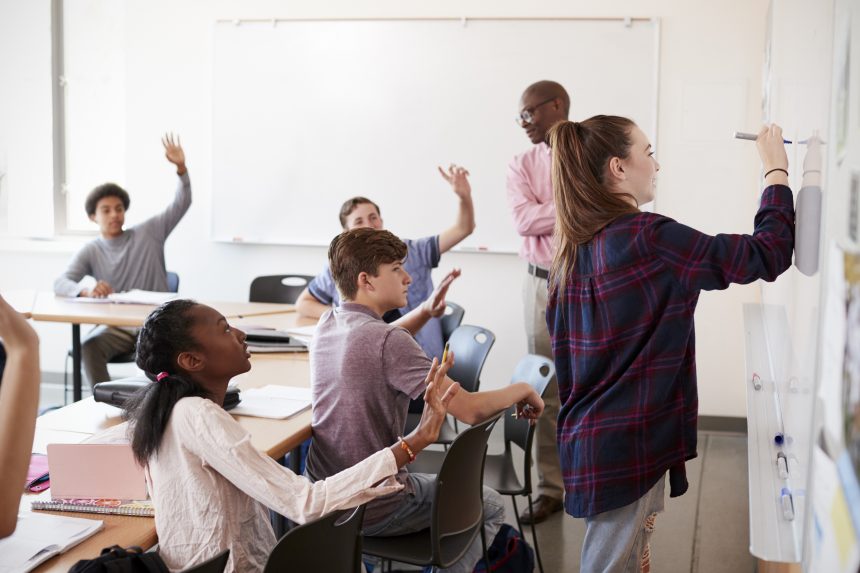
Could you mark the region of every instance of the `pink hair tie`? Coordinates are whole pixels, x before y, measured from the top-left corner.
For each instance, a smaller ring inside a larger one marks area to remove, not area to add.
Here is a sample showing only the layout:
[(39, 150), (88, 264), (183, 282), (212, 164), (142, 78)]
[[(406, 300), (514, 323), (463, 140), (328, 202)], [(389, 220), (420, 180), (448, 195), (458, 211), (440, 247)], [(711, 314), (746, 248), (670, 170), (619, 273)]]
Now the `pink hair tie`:
[(159, 382), (163, 379), (169, 376), (170, 375), (166, 372), (160, 372), (156, 377), (156, 381), (160, 381)]

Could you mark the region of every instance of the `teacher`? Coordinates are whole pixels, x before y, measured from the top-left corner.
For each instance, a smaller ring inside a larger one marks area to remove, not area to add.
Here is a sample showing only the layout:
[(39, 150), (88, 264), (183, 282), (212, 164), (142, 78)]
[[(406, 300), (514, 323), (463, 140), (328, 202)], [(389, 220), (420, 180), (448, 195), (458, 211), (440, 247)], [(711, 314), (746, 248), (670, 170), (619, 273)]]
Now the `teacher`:
[[(569, 95), (559, 83), (545, 80), (532, 84), (523, 92), (516, 121), (525, 131), (533, 146), (525, 152), (514, 157), (507, 168), (507, 195), (516, 229), (523, 240), (519, 255), (528, 262), (523, 291), (524, 314), (528, 352), (552, 358), (552, 351), (546, 320), (548, 270), (553, 259), (553, 236), (556, 214), (551, 181), (551, 153), (546, 141), (547, 132), (552, 125), (568, 118), (570, 103)], [(556, 432), (559, 407), (558, 385), (554, 380), (547, 388), (544, 397), (545, 406), (544, 415), (537, 421), (536, 442), (536, 458), (539, 480), (533, 514), (528, 508), (519, 516), (522, 523), (539, 523), (563, 507), (563, 485), (557, 446)]]

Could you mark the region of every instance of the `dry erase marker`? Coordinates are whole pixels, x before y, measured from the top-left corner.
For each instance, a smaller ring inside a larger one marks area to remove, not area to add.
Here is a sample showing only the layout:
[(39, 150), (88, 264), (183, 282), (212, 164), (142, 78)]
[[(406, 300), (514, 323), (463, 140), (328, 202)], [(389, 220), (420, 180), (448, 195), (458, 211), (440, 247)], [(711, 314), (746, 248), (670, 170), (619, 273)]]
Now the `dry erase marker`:
[(794, 518), (794, 509), (792, 496), (788, 488), (783, 487), (781, 491), (780, 500), (783, 512), (783, 515), (786, 520), (792, 521)]
[[(759, 135), (750, 133), (742, 132), (735, 132), (733, 136), (737, 139), (756, 141)], [(784, 139), (784, 144), (792, 144), (793, 142), (789, 140)], [(806, 143), (806, 140), (797, 142), (801, 144)]]
[(776, 382), (774, 382), (774, 394), (773, 392), (775, 418), (777, 429), (774, 438), (774, 442), (776, 445), (781, 447), (785, 442), (784, 427), (781, 411), (781, 406), (778, 386)]

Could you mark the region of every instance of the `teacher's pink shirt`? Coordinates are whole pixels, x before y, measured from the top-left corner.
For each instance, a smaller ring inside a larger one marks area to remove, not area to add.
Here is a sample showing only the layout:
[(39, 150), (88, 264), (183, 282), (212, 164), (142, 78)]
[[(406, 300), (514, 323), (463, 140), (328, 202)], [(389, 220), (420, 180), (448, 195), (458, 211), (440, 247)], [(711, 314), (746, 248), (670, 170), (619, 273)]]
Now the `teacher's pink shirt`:
[(552, 238), (555, 222), (555, 207), (552, 190), (551, 177), (551, 150), (547, 144), (541, 143), (534, 146), (527, 151), (514, 157), (508, 167), (507, 182), (507, 194), (517, 232), (524, 239), (519, 255), (529, 262), (546, 269), (550, 267), (553, 257)]

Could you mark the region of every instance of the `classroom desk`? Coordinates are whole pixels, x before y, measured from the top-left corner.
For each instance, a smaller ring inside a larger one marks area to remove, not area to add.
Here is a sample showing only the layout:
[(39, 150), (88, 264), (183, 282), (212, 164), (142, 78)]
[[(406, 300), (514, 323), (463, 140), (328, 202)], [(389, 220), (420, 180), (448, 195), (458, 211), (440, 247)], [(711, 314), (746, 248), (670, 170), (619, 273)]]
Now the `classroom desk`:
[(27, 318), (31, 318), (32, 310), (36, 296), (36, 291), (30, 290), (13, 290), (9, 291), (2, 291), (0, 294), (12, 307)]
[[(80, 559), (97, 557), (102, 548), (115, 544), (123, 546), (137, 545), (147, 549), (157, 542), (154, 520), (147, 518), (66, 512), (45, 512), (60, 515), (104, 520), (105, 528), (68, 552), (52, 558), (34, 570), (40, 573), (54, 573), (65, 572)], [(34, 450), (56, 440), (71, 443), (82, 441), (96, 433), (122, 422), (120, 409), (88, 398), (45, 414), (37, 419)], [(307, 410), (287, 420), (275, 420), (235, 415), (236, 420), (252, 434), (251, 443), (258, 449), (277, 459), (297, 447), (311, 435), (311, 411)], [(308, 387), (310, 382), (308, 353), (252, 354), (252, 370), (236, 378), (241, 389), (274, 384)], [(285, 327), (302, 321), (293, 315), (268, 318), (266, 325)], [(29, 503), (28, 496), (24, 496), (21, 504)]]
[[(36, 294), (32, 307), (32, 318), (37, 321), (68, 323), (72, 325), (73, 391), (73, 401), (79, 401), (82, 396), (81, 349), (80, 324), (97, 324), (122, 327), (140, 327), (145, 319), (156, 307), (149, 305), (86, 302), (77, 301), (64, 297), (57, 297), (53, 293), (41, 292)], [(241, 318), (289, 312), (294, 312), (294, 305), (270, 303), (228, 302), (205, 302), (229, 318)]]

